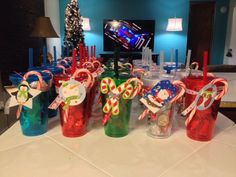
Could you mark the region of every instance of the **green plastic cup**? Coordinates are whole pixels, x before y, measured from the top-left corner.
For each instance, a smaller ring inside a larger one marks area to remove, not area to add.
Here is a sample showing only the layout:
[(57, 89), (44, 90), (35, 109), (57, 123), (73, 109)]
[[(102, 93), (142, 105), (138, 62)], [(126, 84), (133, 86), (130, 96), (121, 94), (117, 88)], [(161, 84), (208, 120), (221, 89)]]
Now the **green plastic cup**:
[[(111, 115), (109, 119), (105, 125), (104, 126), (105, 133), (107, 136), (114, 137), (123, 137), (127, 135), (129, 131), (129, 123), (131, 110), (132, 100), (126, 99), (122, 99), (124, 98), (120, 97), (119, 102), (119, 106), (120, 110), (118, 115)], [(115, 82), (116, 86), (118, 86), (130, 78), (130, 75), (120, 75), (119, 79), (115, 78), (113, 78)], [(104, 106), (106, 102), (106, 100), (109, 96), (109, 94), (102, 94), (102, 105)]]

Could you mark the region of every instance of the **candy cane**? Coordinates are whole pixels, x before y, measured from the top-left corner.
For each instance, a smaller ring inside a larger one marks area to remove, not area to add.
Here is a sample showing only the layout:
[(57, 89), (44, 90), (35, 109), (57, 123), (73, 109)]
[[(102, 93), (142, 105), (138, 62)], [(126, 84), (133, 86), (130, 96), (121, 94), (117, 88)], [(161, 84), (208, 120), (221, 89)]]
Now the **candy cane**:
[(103, 65), (97, 60), (93, 60), (92, 62), (95, 68), (99, 68)]
[(138, 74), (144, 75), (145, 71), (145, 70), (140, 68), (137, 68), (133, 69), (131, 74), (134, 75), (136, 74), (134, 73), (140, 73)]
[(178, 86), (178, 87), (180, 90), (176, 96), (169, 102), (172, 103), (173, 103), (183, 96), (185, 92), (186, 88), (185, 84), (182, 82), (178, 80), (176, 80), (172, 82), (173, 85)]
[(66, 74), (66, 69), (63, 65), (59, 64), (58, 63), (57, 67), (62, 69), (63, 70), (63, 74)]
[(141, 92), (143, 84), (144, 83), (137, 78), (131, 78), (127, 80), (128, 85), (129, 84), (133, 82), (134, 83), (134, 87), (132, 95), (130, 98), (131, 99), (132, 99), (138, 94)]
[[(175, 97), (170, 100), (170, 102), (171, 104), (178, 100), (180, 98), (184, 95), (185, 91), (186, 88), (184, 83), (178, 80), (174, 81), (171, 83), (176, 86), (180, 89), (178, 92), (178, 93)], [(149, 115), (150, 111), (149, 109), (145, 109), (141, 115), (140, 115), (138, 119), (140, 120), (144, 119), (147, 115), (148, 113)]]
[(51, 77), (50, 81), (49, 82), (48, 87), (45, 88), (45, 90), (49, 90), (47, 89), (51, 88), (53, 81), (53, 76), (52, 72), (51, 72), (48, 70), (43, 70), (42, 72), (48, 73)]
[[(109, 119), (111, 114), (110, 113), (111, 111), (112, 115), (118, 115), (119, 113), (119, 99), (121, 94), (122, 96), (122, 98), (125, 99), (131, 99), (138, 94), (138, 91), (140, 91), (142, 86), (142, 82), (137, 79), (138, 78), (133, 78), (128, 80), (117, 87), (116, 86), (114, 81), (112, 78), (106, 77), (108, 78), (104, 78), (101, 82), (100, 89), (103, 94), (108, 94), (109, 92), (109, 91), (115, 95), (107, 99), (107, 101), (103, 108), (103, 110), (106, 114), (104, 117), (103, 122), (103, 126)], [(134, 87), (132, 86), (131, 82), (134, 82)]]
[[(218, 78), (213, 80), (208, 84), (206, 85), (198, 92), (196, 97), (193, 103), (182, 112), (182, 115), (186, 116), (189, 112), (191, 112), (190, 113), (185, 122), (185, 124), (187, 127), (192, 120), (195, 114), (197, 110), (204, 110), (208, 108), (213, 104), (214, 100), (218, 100), (227, 93), (228, 89), (228, 85), (227, 81), (221, 78)], [(200, 99), (201, 95), (204, 91), (208, 90), (210, 87), (213, 91), (213, 95), (212, 99), (209, 104), (205, 107), (200, 106), (202, 105), (197, 105), (198, 100)], [(217, 89), (215, 85), (217, 83), (223, 83), (224, 85), (224, 86), (221, 92), (217, 94)], [(195, 95), (197, 93), (191, 91), (188, 91), (189, 94), (193, 94)]]
[[(198, 62), (193, 62), (191, 63), (191, 66), (194, 70), (198, 70), (199, 67), (199, 63)], [(194, 66), (195, 66), (195, 67)], [(194, 68), (193, 67), (194, 67)]]
[(143, 119), (149, 114), (150, 110), (149, 109), (145, 109), (139, 117), (138, 119), (141, 120)]
[(90, 71), (86, 69), (82, 69), (84, 68), (80, 69), (76, 69), (75, 73), (73, 74), (71, 78), (73, 79), (77, 78), (75, 77), (81, 73), (87, 73), (85, 74), (89, 77), (82, 83), (84, 84), (86, 88), (91, 89), (94, 83), (94, 79)]
[(94, 64), (91, 62), (87, 62), (89, 61), (85, 62), (84, 62), (82, 66), (82, 67), (86, 69), (90, 69), (90, 67), (93, 71), (94, 69)]
[(129, 63), (125, 63), (125, 64), (122, 65), (124, 66), (128, 66), (131, 72), (133, 69), (133, 65)]

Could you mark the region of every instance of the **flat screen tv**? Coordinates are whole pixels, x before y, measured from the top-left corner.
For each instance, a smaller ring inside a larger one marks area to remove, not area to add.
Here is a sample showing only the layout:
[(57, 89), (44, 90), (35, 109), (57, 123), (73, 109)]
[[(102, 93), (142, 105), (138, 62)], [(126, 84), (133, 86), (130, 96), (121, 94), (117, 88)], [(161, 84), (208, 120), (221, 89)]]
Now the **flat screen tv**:
[(143, 46), (144, 47), (148, 47), (153, 50), (154, 44), (155, 20), (104, 20), (103, 25), (104, 47), (104, 51), (114, 51), (115, 46), (120, 46), (121, 51), (141, 51)]

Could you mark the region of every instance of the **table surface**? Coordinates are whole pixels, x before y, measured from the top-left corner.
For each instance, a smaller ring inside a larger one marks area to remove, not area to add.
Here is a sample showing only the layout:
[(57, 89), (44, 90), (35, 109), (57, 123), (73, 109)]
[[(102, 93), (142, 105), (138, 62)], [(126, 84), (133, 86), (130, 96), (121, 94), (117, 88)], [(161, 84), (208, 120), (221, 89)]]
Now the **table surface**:
[(219, 72), (217, 73), (212, 73), (218, 77), (221, 77), (227, 79), (229, 85), (229, 89), (227, 94), (226, 95), (222, 97), (221, 101), (226, 103), (222, 105), (225, 107), (227, 107), (227, 105), (232, 105), (234, 108), (236, 105), (236, 73), (229, 73)]
[(223, 115), (219, 113), (216, 123), (214, 138), (208, 142), (198, 142), (190, 139), (186, 136), (183, 118), (175, 119), (172, 135), (168, 138), (164, 139), (155, 139), (148, 136), (145, 132), (145, 121), (137, 121), (139, 106), (139, 104), (134, 103), (130, 127), (130, 132), (126, 137), (120, 138), (112, 138), (104, 135), (103, 127), (96, 121), (92, 119), (89, 132), (82, 137), (74, 138), (67, 138), (62, 136), (58, 118), (49, 119), (49, 130), (46, 134), (35, 137), (26, 137), (21, 134), (19, 122), (14, 125), (0, 137), (0, 177), (6, 177), (79, 177), (77, 176), (86, 177), (190, 177), (236, 177), (236, 127), (234, 123)]

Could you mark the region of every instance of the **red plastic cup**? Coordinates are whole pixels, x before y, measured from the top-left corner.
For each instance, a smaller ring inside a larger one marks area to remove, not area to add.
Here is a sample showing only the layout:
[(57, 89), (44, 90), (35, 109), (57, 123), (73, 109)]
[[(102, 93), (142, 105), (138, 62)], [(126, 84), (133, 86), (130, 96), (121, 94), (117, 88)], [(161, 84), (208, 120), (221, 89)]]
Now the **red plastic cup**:
[[(202, 76), (190, 76), (182, 80), (186, 84), (187, 93), (186, 91), (186, 96), (184, 102), (184, 107), (185, 109), (189, 107), (195, 100), (197, 104), (196, 103), (197, 108), (195, 113), (192, 118), (187, 124), (186, 126), (187, 130), (187, 136), (192, 139), (194, 140), (201, 141), (208, 141), (212, 139), (213, 135), (213, 133), (218, 112), (221, 99), (217, 100), (214, 100), (212, 93), (213, 93), (215, 88), (210, 87), (207, 89), (203, 89), (203, 91), (199, 96), (195, 94), (192, 94), (188, 91), (194, 91), (199, 93), (200, 90), (214, 79), (216, 78), (212, 77), (207, 77), (207, 81), (204, 81)], [(217, 92), (222, 91), (222, 88), (223, 84), (221, 83), (215, 83), (216, 88)], [(191, 112), (191, 111), (187, 114), (187, 119)]]
[[(65, 110), (63, 109), (64, 103), (63, 103), (59, 106), (60, 118), (62, 132), (64, 136), (69, 137), (78, 137), (83, 135), (86, 134), (87, 130), (88, 114), (87, 107), (88, 103), (89, 96), (88, 98), (89, 93), (87, 93), (84, 101), (78, 105), (74, 106), (70, 106)], [(57, 91), (61, 85), (62, 84), (58, 82), (61, 81), (66, 81), (70, 79), (70, 77), (71, 76), (59, 74), (61, 75), (57, 75), (54, 77), (54, 81)], [(82, 81), (84, 79), (83, 76), (79, 76), (81, 77), (76, 77), (77, 82), (78, 81)]]

